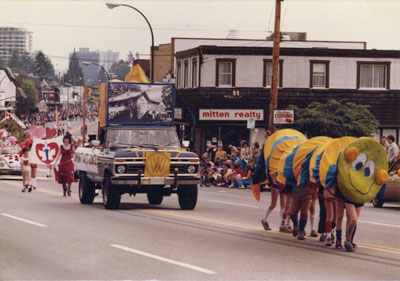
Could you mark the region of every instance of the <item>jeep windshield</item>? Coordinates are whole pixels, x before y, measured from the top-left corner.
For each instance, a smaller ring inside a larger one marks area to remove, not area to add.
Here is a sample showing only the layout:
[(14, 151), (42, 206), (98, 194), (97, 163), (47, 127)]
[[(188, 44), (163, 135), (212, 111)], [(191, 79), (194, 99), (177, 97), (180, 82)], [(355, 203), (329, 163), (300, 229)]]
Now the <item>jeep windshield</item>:
[(160, 128), (125, 128), (119, 128), (117, 129), (112, 129), (108, 130), (106, 146), (111, 148), (112, 147), (116, 148), (121, 147), (132, 147), (137, 146), (146, 148), (160, 146), (169, 146), (180, 147), (179, 139), (174, 129)]

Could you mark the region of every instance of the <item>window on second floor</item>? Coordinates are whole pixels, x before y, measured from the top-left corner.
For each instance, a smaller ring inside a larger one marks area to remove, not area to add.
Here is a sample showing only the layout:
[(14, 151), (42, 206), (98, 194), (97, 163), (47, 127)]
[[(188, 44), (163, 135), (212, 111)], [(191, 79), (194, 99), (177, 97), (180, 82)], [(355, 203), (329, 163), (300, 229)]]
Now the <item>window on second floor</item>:
[(357, 67), (358, 73), (357, 78), (357, 88), (366, 89), (389, 89), (390, 83), (389, 79), (390, 67), (390, 62), (357, 62)]
[(235, 65), (236, 61), (233, 59), (217, 59), (216, 62), (216, 87), (235, 87)]
[[(273, 68), (273, 64), (271, 59), (264, 59), (263, 76), (263, 87), (271, 87), (272, 85), (272, 78)], [(283, 60), (279, 60), (279, 67), (278, 74), (279, 72), (278, 79), (278, 87), (282, 87), (282, 80), (283, 64)]]
[(192, 61), (192, 88), (194, 88), (198, 87), (198, 82), (197, 84), (198, 76), (197, 61), (198, 60), (194, 59)]
[(181, 63), (179, 63), (181, 62), (177, 63), (177, 69), (176, 80), (176, 84), (177, 88), (180, 88), (181, 86)]
[(310, 88), (329, 88), (329, 61), (310, 61)]
[(185, 60), (184, 63), (183, 81), (183, 88), (188, 88), (189, 84), (189, 64), (187, 60)]

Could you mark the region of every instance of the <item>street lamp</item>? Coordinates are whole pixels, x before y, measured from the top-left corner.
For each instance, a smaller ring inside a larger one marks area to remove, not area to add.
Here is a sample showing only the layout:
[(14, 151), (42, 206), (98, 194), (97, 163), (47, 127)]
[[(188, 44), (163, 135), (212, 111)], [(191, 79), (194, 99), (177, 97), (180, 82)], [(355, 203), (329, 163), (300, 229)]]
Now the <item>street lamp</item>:
[(84, 61), (86, 62), (82, 62), (82, 65), (87, 66), (91, 65), (95, 65), (101, 68), (105, 73), (107, 77), (107, 78), (109, 82), (110, 78), (108, 72), (106, 71), (104, 67), (96, 63), (90, 62)]
[(128, 7), (133, 9), (143, 16), (143, 17), (146, 21), (150, 29), (152, 42), (151, 49), (151, 80), (154, 80), (154, 37), (152, 28), (150, 23), (146, 17), (141, 11), (134, 7), (126, 4), (110, 3), (106, 3), (106, 6), (110, 9), (112, 9), (116, 7), (123, 6)]

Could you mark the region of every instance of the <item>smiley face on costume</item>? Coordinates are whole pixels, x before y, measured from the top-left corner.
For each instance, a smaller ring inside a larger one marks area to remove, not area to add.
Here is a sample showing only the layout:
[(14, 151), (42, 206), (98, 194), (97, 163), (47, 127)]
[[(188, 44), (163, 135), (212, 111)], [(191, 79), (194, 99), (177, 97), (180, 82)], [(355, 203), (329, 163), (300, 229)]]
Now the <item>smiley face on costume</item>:
[(388, 179), (388, 173), (387, 171), (388, 165), (386, 153), (382, 146), (374, 139), (369, 137), (361, 137), (352, 142), (344, 149), (339, 158), (338, 165), (338, 174), (337, 178), (338, 186), (345, 198), (356, 203), (364, 203), (369, 201), (376, 197), (377, 194)]

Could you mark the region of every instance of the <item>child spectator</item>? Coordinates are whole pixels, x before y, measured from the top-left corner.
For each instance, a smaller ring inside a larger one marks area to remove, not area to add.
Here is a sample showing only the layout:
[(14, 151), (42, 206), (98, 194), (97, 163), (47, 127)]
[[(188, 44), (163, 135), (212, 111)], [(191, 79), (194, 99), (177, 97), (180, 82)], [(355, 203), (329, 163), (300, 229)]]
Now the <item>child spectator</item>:
[(25, 192), (27, 189), (29, 193), (30, 192), (32, 191), (32, 186), (30, 185), (30, 181), (31, 167), (29, 161), (29, 149), (25, 147), (24, 147), (22, 151), (23, 154), (22, 155), (20, 158), (21, 167), (22, 171), (23, 179), (22, 184), (23, 182), (23, 187), (22, 192)]

